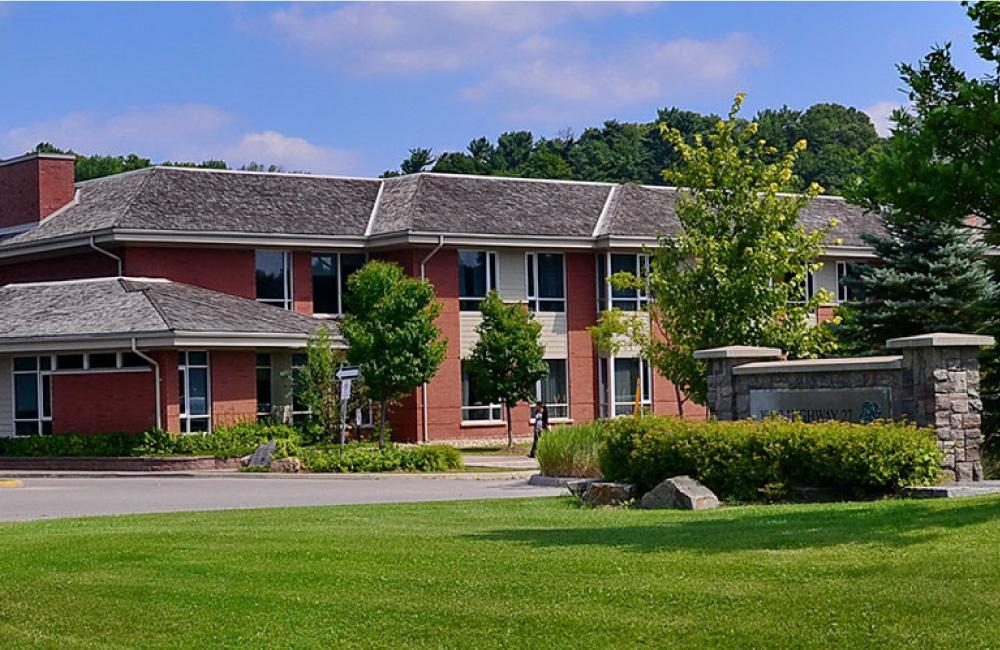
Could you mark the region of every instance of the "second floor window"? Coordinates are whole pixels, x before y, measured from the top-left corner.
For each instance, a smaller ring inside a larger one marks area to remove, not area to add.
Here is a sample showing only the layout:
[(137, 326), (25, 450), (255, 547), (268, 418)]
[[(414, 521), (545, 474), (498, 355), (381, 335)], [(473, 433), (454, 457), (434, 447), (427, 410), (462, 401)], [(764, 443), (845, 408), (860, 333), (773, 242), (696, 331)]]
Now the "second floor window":
[(486, 298), (488, 292), (497, 288), (497, 257), (495, 252), (462, 250), (458, 252), (458, 270), (460, 310), (465, 311), (478, 311), (480, 302)]
[(640, 278), (647, 276), (649, 269), (649, 256), (645, 254), (625, 253), (614, 253), (597, 255), (598, 287), (598, 311), (615, 308), (625, 311), (638, 311), (644, 308), (648, 300), (648, 292), (632, 288), (616, 288), (611, 286), (610, 277), (617, 273), (626, 272)]
[(312, 255), (312, 278), (313, 310), (314, 314), (329, 315), (339, 315), (345, 313), (345, 297), (348, 278), (365, 264), (365, 255), (352, 253), (325, 253)]
[(256, 254), (256, 298), (260, 302), (288, 309), (292, 309), (291, 255), (288, 251), (258, 250)]
[(863, 288), (858, 284), (863, 263), (840, 261), (837, 264), (837, 274), (838, 302), (842, 303), (847, 302), (860, 301), (865, 299)]
[(531, 311), (552, 312), (565, 312), (564, 257), (559, 253), (527, 253), (526, 258), (527, 288), (528, 307)]

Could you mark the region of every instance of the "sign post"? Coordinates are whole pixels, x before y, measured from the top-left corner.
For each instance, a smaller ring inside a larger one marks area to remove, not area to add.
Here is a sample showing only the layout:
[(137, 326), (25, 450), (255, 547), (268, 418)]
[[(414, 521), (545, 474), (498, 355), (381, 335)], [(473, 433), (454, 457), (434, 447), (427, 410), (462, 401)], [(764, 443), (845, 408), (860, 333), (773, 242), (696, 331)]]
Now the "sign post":
[(344, 452), (345, 442), (347, 416), (347, 412), (351, 394), (353, 380), (360, 377), (360, 369), (356, 366), (341, 366), (337, 371), (335, 375), (340, 382), (340, 430), (339, 441), (341, 454)]

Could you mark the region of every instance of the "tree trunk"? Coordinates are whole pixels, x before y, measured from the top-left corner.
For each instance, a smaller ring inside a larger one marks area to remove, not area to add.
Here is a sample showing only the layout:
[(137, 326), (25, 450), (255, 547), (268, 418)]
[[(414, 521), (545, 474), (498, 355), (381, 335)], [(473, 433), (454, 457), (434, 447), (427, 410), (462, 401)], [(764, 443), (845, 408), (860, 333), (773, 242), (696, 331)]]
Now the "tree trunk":
[(512, 431), (512, 423), (511, 408), (509, 404), (505, 402), (507, 425), (508, 449), (512, 449), (514, 445)]
[(380, 403), (379, 430), (379, 450), (384, 449), (385, 427), (386, 401), (382, 400)]
[(678, 406), (678, 413), (679, 417), (684, 418), (684, 403), (687, 399), (682, 393), (679, 387), (675, 383), (674, 388)]

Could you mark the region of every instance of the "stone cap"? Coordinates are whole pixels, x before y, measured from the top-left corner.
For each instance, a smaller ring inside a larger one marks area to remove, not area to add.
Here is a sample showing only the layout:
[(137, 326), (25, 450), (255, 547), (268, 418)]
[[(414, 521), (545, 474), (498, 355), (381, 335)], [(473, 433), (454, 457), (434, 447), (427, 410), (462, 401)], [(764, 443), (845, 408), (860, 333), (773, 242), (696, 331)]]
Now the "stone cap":
[(888, 349), (922, 348), (929, 347), (988, 347), (995, 343), (995, 337), (971, 334), (951, 333), (943, 333), (939, 332), (913, 336), (889, 339), (885, 344)]
[(768, 359), (779, 359), (782, 355), (782, 351), (777, 348), (767, 347), (745, 346), (740, 345), (736, 346), (728, 346), (695, 351), (693, 355), (695, 359), (734, 359), (745, 358)]
[(789, 373), (864, 371), (897, 370), (902, 367), (902, 356), (883, 356), (848, 358), (820, 359), (805, 359), (789, 361), (776, 361), (749, 363), (733, 368), (733, 375)]

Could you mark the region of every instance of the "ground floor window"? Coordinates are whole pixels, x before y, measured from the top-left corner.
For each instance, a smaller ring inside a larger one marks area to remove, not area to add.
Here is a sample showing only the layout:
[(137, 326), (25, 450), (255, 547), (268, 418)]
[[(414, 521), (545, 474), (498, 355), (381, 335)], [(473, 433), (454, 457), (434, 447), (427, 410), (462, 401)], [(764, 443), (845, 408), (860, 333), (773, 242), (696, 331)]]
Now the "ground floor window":
[(210, 431), (211, 407), (208, 351), (181, 351), (178, 357), (180, 424), (182, 433), (205, 432)]
[(308, 421), (312, 415), (311, 410), (302, 401), (300, 394), (300, 381), (299, 376), (302, 370), (308, 363), (308, 355), (305, 353), (293, 353), (291, 357), (292, 403), (292, 419), (294, 423), (302, 423)]
[(462, 365), (462, 421), (502, 421), (503, 418), (501, 404), (486, 403), (477, 395), (465, 362), (463, 360)]
[(18, 357), (13, 359), (14, 415), (14, 434), (20, 436), (41, 435), (50, 435), (52, 431), (52, 414), (51, 381), (52, 359), (49, 355), (40, 357)]
[(550, 419), (560, 418), (564, 419), (569, 417), (568, 379), (567, 368), (567, 361), (563, 359), (546, 359), (549, 369), (549, 374), (545, 379), (538, 382), (536, 388), (536, 400), (545, 404), (548, 411), (548, 415)]
[(272, 394), (272, 370), (271, 355), (268, 353), (258, 353), (256, 356), (256, 386), (257, 412), (258, 418), (266, 418), (271, 416), (273, 411)]
[[(640, 406), (643, 410), (651, 409), (652, 404), (651, 378), (649, 363), (645, 359), (612, 357), (599, 359), (600, 417), (629, 415), (634, 413), (637, 396)], [(609, 397), (612, 403), (609, 409)]]

